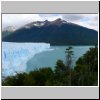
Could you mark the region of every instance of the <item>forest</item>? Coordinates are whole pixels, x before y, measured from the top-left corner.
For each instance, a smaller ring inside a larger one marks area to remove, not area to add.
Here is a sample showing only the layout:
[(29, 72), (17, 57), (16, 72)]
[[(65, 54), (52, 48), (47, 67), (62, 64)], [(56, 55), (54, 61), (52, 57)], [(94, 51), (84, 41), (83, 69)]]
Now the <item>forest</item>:
[(73, 48), (69, 46), (66, 50), (65, 53), (66, 59), (66, 63), (65, 63), (60, 59), (58, 59), (54, 68), (53, 70), (50, 66), (47, 66), (43, 68), (39, 68), (32, 71), (28, 73), (25, 72), (21, 73), (17, 73), (17, 71), (15, 76), (9, 76), (2, 80), (2, 85), (5, 86), (97, 86), (98, 84), (98, 48), (99, 47), (95, 46), (91, 48), (83, 55), (77, 60), (75, 65), (74, 68), (72, 64), (73, 62), (73, 54), (74, 56)]

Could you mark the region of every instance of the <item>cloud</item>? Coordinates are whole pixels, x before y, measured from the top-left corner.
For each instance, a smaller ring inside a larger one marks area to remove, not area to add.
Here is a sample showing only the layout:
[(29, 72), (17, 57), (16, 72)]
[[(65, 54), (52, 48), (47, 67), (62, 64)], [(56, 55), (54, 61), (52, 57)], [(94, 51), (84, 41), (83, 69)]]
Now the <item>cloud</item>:
[(63, 16), (63, 20), (64, 19), (67, 21), (81, 25), (86, 27), (89, 28), (93, 29), (98, 30), (98, 15), (96, 14), (65, 14), (61, 16)]
[(52, 21), (58, 18), (62, 18), (62, 16), (61, 15), (51, 14), (2, 14), (2, 29), (8, 26), (13, 26), (17, 28), (19, 28), (24, 25), (34, 21), (42, 21), (47, 20)]
[(40, 17), (44, 18), (44, 20), (47, 20), (52, 21), (57, 19), (58, 18), (62, 18), (62, 15), (60, 14), (39, 14)]
[(41, 20), (40, 21), (43, 19), (37, 14), (2, 14), (2, 28), (9, 26), (13, 26), (17, 28), (18, 28), (24, 25), (33, 21)]
[(82, 19), (84, 16), (80, 14), (66, 14), (62, 15), (64, 17), (62, 18), (68, 21), (76, 21)]

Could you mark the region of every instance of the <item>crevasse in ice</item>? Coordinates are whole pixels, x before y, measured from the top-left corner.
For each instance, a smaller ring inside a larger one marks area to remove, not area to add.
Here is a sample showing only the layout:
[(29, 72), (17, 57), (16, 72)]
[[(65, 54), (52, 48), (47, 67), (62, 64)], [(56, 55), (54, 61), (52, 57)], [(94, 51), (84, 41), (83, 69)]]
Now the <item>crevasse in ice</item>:
[(50, 50), (50, 44), (48, 43), (18, 43), (6, 42), (2, 42), (2, 76), (16, 75), (14, 74), (17, 72), (23, 72), (25, 71), (27, 66), (26, 65), (27, 61), (36, 54), (43, 51)]

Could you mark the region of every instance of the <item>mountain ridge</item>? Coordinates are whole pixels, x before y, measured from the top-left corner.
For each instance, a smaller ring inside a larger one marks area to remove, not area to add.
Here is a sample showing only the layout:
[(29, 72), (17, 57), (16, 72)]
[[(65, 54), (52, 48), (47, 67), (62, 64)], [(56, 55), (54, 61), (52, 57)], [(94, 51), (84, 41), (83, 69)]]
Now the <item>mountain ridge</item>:
[(77, 24), (71, 23), (59, 18), (53, 21), (47, 21), (49, 20), (42, 21), (38, 21), (32, 22), (28, 24), (25, 25), (19, 29), (13, 32), (14, 33), (9, 35), (9, 36), (2, 38), (2, 41), (13, 42), (46, 42), (51, 44), (52, 45), (94, 45), (98, 44), (98, 32), (95, 30), (84, 27)]

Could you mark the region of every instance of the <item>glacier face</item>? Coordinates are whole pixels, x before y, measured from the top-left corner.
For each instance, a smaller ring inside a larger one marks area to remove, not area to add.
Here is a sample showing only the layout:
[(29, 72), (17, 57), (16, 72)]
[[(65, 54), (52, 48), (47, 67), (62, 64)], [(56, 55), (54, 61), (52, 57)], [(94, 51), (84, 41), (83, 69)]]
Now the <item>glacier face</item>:
[(50, 50), (50, 44), (48, 43), (20, 43), (6, 42), (2, 42), (2, 76), (7, 77), (5, 76), (15, 75), (16, 72), (23, 72), (25, 71), (27, 66), (26, 65), (27, 61), (36, 54), (40, 52), (41, 52), (45, 51)]

